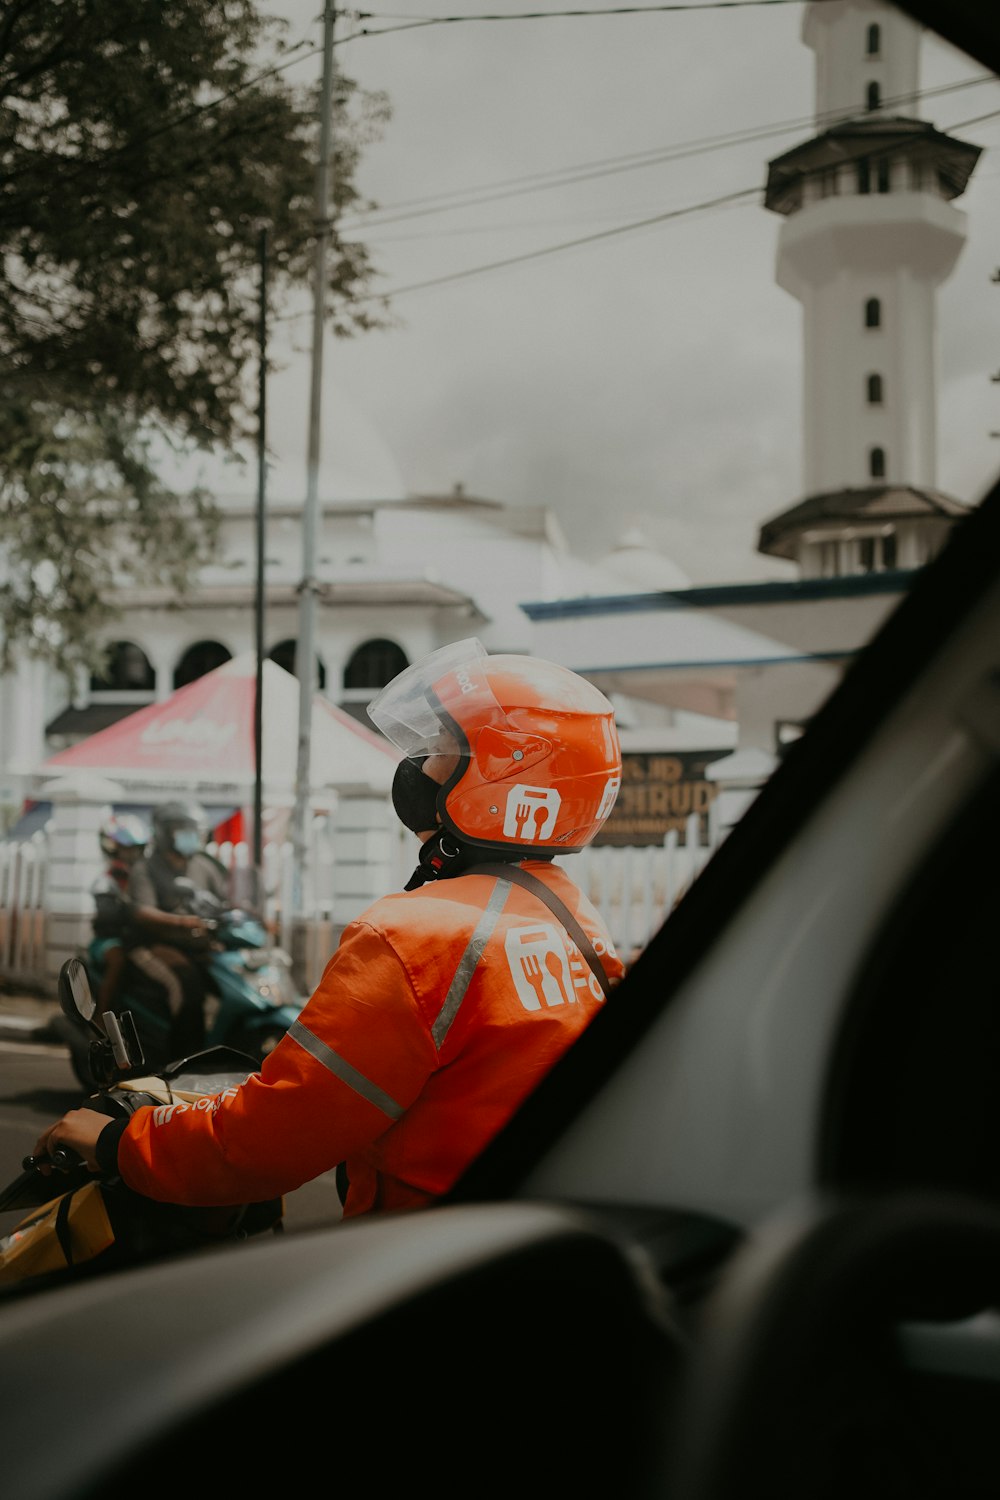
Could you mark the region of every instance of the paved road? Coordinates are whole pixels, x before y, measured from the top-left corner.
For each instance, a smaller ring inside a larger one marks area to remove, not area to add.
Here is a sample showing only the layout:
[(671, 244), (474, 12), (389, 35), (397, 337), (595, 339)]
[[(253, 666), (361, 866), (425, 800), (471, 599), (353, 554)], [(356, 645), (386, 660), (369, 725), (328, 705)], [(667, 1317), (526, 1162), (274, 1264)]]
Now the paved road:
[[(69, 1065), (67, 1052), (50, 1025), (58, 1010), (57, 1002), (0, 992), (0, 1078), (0, 1186), (9, 1182), (20, 1169), (20, 1158), (31, 1149), (43, 1125), (81, 1102), (81, 1091)], [(333, 1224), (340, 1220), (340, 1206), (331, 1172), (303, 1185), (285, 1198), (285, 1228), (290, 1232)], [(8, 1216), (2, 1216), (0, 1235), (13, 1227)]]
[(0, 1038), (12, 1040), (56, 1042), (56, 1038), (50, 1029), (51, 1018), (58, 1012), (58, 1003), (54, 1000), (0, 988)]

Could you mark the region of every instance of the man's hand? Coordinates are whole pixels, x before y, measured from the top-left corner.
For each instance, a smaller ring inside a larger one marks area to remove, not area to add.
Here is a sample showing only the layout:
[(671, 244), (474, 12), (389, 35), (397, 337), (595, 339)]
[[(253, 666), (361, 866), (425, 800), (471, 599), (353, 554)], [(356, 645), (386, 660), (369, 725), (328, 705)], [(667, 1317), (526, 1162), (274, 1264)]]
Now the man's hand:
[(183, 936), (183, 948), (198, 953), (203, 953), (212, 949), (214, 945), (213, 939), (216, 923), (200, 921), (193, 924)]
[[(102, 1131), (110, 1123), (108, 1115), (86, 1108), (78, 1108), (68, 1112), (38, 1138), (34, 1150), (34, 1155), (43, 1157), (49, 1155), (52, 1148), (58, 1145), (68, 1146), (80, 1155), (91, 1172), (97, 1173), (99, 1168), (95, 1153), (97, 1140)], [(39, 1168), (44, 1175), (49, 1175), (53, 1169), (43, 1165)]]

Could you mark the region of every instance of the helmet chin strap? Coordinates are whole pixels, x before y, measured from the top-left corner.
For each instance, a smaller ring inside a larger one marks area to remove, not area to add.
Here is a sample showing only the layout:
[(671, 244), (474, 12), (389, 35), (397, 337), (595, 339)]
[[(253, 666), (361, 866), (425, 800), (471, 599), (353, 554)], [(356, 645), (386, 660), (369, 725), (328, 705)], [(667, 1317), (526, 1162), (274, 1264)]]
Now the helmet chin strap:
[(424, 842), (420, 848), (417, 866), (403, 890), (413, 890), (430, 881), (457, 875), (474, 862), (478, 852), (465, 845), (448, 830), (439, 829), (432, 837)]
[(458, 876), (480, 865), (502, 863), (517, 863), (526, 858), (546, 861), (554, 856), (551, 851), (533, 851), (522, 848), (501, 852), (467, 844), (449, 830), (440, 829), (420, 847), (417, 867), (404, 887), (406, 891), (414, 890), (430, 881)]

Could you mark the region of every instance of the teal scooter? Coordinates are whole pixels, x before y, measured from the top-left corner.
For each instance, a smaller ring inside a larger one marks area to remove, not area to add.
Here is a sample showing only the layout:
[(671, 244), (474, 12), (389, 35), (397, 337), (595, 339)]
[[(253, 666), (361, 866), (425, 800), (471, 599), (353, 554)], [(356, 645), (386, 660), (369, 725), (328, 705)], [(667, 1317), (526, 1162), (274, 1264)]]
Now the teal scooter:
[[(260, 1063), (276, 1045), (302, 1010), (304, 999), (295, 986), (290, 955), (272, 943), (263, 922), (242, 908), (225, 908), (211, 894), (192, 887), (185, 908), (200, 919), (211, 935), (211, 946), (191, 954), (203, 966), (207, 983), (204, 1047), (227, 1046)], [(176, 1057), (171, 1038), (171, 1021), (164, 992), (139, 969), (128, 964), (114, 1007), (116, 1013), (130, 1011), (147, 1069), (157, 1069)], [(60, 1035), (68, 1047), (74, 1072), (85, 1089), (97, 1085), (90, 1071), (90, 1036), (64, 1014), (56, 1020)], [(103, 976), (107, 952), (116, 940), (96, 934), (83, 957), (91, 987), (96, 991)]]

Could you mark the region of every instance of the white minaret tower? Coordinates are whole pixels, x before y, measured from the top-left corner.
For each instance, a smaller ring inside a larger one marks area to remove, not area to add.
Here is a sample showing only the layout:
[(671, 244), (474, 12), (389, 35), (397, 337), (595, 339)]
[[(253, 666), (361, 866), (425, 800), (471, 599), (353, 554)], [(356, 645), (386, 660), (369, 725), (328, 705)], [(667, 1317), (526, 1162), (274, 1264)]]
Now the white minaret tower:
[(935, 292), (956, 262), (965, 241), (965, 215), (951, 204), (964, 190), (981, 151), (918, 119), (920, 28), (883, 0), (821, 0), (805, 9), (802, 37), (815, 54), (816, 136), (770, 163), (765, 206), (783, 215), (777, 255), (777, 283), (800, 301), (803, 309), (803, 501), (761, 528), (760, 551), (796, 560), (804, 577), (919, 566), (937, 549), (962, 506), (936, 490), (936, 395)]

